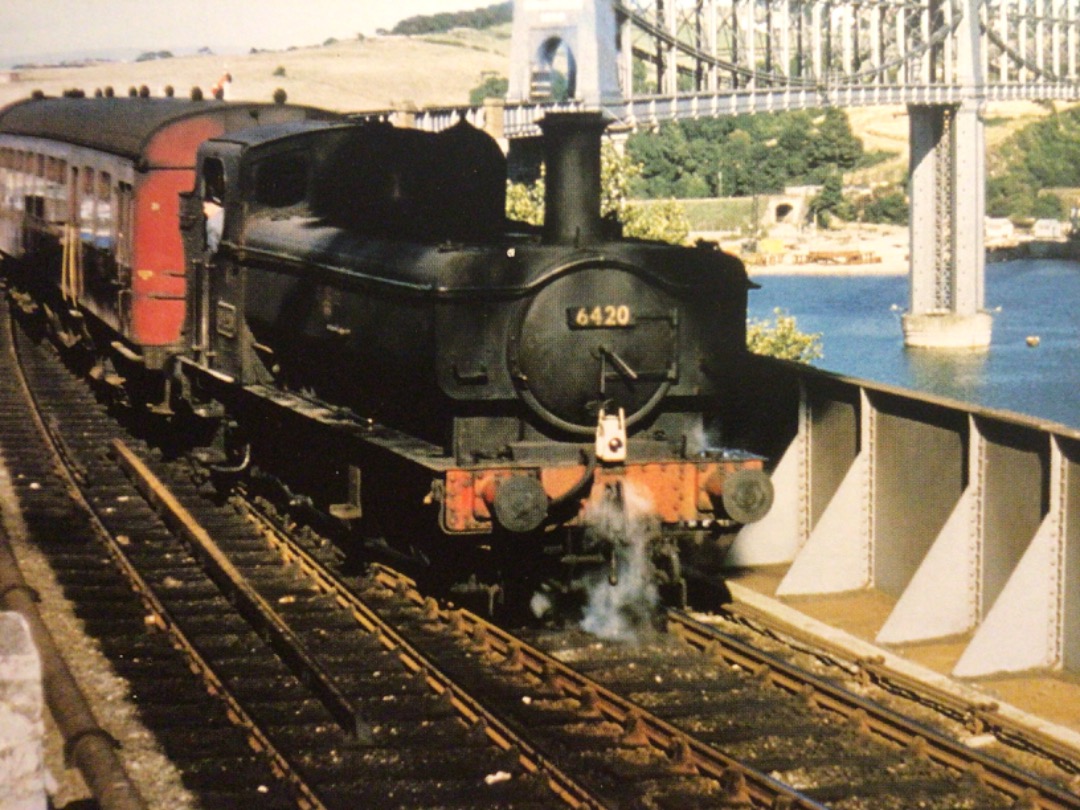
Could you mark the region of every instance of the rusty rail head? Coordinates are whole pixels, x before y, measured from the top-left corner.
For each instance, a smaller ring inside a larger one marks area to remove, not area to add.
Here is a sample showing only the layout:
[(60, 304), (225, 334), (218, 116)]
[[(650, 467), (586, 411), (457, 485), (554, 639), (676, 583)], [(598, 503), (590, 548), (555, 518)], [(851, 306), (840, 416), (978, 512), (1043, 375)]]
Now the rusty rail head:
[(668, 611), (668, 629), (689, 645), (728, 662), (762, 673), (772, 685), (794, 694), (803, 694), (814, 707), (837, 714), (874, 735), (898, 745), (922, 751), (929, 760), (960, 773), (978, 773), (980, 782), (1017, 802), (1032, 802), (1031, 806), (1043, 810), (1069, 810), (1078, 806), (1077, 796), (1008, 764), (955, 741), (932, 729), (816, 676), (811, 675), (734, 637), (699, 622), (681, 611)]
[[(604, 805), (591, 791), (555, 765), (553, 759), (539, 751), (464, 690), (383, 619), (347, 585), (279, 529), (272, 520), (249, 503), (245, 504), (249, 518), (257, 524), (267, 540), (289, 563), (298, 567), (321, 592), (332, 595), (341, 606), (350, 612), (360, 628), (377, 637), (383, 648), (394, 653), (403, 667), (420, 675), (432, 691), (443, 696), (455, 712), (502, 750), (514, 750), (523, 769), (544, 779), (548, 788), (568, 806), (585, 810), (600, 810)], [(402, 575), (380, 579), (381, 583), (413, 604), (431, 621), (460, 620), (460, 628), (471, 633), (475, 626), (464, 612), (445, 613), (433, 600), (424, 600), (415, 589), (415, 583)], [(486, 630), (475, 636), (478, 645), (488, 647)]]
[[(782, 806), (795, 810), (825, 810), (823, 806), (767, 775), (754, 770), (713, 748), (688, 736), (670, 723), (646, 711), (538, 649), (526, 644), (483, 618), (464, 609), (438, 610), (428, 603), (425, 609), (433, 619), (445, 624), (449, 632), (482, 646), (485, 653), (502, 659), (504, 665), (531, 674), (552, 691), (577, 701), (586, 716), (599, 717), (624, 727), (620, 744), (654, 748), (667, 754), (676, 772), (690, 771), (714, 779), (719, 783), (730, 806), (767, 808)], [(419, 607), (426, 606), (422, 595), (411, 585), (403, 591), (402, 584), (407, 581), (395, 571), (375, 565), (376, 579), (383, 587), (403, 595)]]

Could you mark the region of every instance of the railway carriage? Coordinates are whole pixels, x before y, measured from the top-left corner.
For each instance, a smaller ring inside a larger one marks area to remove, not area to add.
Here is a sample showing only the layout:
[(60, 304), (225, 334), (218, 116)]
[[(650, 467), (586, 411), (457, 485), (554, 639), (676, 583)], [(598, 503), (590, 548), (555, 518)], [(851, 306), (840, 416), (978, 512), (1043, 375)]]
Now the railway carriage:
[(179, 193), (193, 187), (196, 147), (209, 138), (253, 125), (331, 115), (322, 111), (290, 105), (255, 104), (158, 98), (32, 98), (0, 110), (0, 250), (20, 268), (19, 284), (34, 288), (66, 342), (95, 339), (95, 353), (132, 367), (160, 370), (180, 347), (185, 314), (186, 279), (179, 224)]

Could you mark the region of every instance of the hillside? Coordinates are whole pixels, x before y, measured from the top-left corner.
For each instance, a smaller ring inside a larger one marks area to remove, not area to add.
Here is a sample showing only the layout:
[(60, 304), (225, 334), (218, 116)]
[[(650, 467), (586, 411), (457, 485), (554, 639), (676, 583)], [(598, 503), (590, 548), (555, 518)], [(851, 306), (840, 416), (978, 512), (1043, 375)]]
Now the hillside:
[[(30, 95), (36, 89), (55, 96), (72, 87), (90, 92), (111, 85), (117, 94), (126, 94), (129, 87), (145, 85), (157, 96), (171, 83), (179, 96), (187, 96), (194, 85), (208, 92), (226, 69), (234, 76), (231, 99), (269, 101), (275, 89), (283, 88), (292, 102), (345, 111), (384, 110), (409, 101), (419, 106), (468, 104), (469, 92), (491, 74), (507, 76), (510, 46), (510, 24), (483, 30), (456, 29), (447, 33), (418, 36), (384, 36), (336, 42), (327, 45), (231, 56), (186, 56), (147, 62), (115, 62), (79, 68), (44, 68), (21, 71), (19, 82), (0, 83), (0, 106)], [(853, 132), (863, 140), (866, 149), (892, 151), (897, 157), (871, 168), (850, 174), (847, 181), (855, 184), (903, 183), (907, 172), (908, 118), (904, 106), (848, 109)], [(1047, 114), (1047, 108), (1029, 101), (989, 105), (987, 112), (987, 143), (992, 148), (1024, 125)]]
[[(908, 138), (909, 121), (906, 108), (901, 106), (852, 108), (847, 111), (852, 130), (861, 140), (867, 151), (879, 150), (897, 153), (895, 158), (871, 168), (851, 173), (847, 178), (849, 183), (870, 185), (878, 182), (903, 183), (908, 171)], [(989, 103), (984, 117), (986, 121), (986, 142), (988, 150), (993, 150), (1011, 135), (1028, 124), (1049, 114), (1049, 105), (1026, 101)], [(1060, 109), (1073, 105), (1057, 102), (1056, 106)]]
[[(118, 95), (126, 94), (130, 86), (148, 85), (153, 95), (162, 95), (165, 86), (172, 84), (178, 96), (187, 96), (194, 85), (202, 88), (206, 94), (226, 69), (234, 77), (230, 97), (235, 100), (269, 101), (276, 87), (285, 89), (289, 101), (343, 111), (382, 110), (407, 101), (422, 106), (468, 104), (469, 91), (481, 83), (488, 72), (507, 75), (510, 43), (509, 25), (483, 31), (459, 29), (447, 33), (420, 37), (389, 36), (337, 42), (328, 45), (234, 56), (185, 56), (145, 62), (110, 63), (78, 68), (44, 68), (21, 71), (19, 81), (0, 84), (0, 106), (25, 97), (39, 89), (50, 95), (59, 95), (67, 88), (81, 88), (91, 95), (96, 88), (112, 86)], [(283, 67), (284, 75), (275, 75)]]

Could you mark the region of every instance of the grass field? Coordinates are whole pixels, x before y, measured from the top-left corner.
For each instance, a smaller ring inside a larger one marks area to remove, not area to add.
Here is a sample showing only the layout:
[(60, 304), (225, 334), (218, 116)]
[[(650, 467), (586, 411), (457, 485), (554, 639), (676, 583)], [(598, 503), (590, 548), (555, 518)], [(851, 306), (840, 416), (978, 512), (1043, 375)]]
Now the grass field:
[(81, 88), (89, 94), (110, 85), (119, 96), (127, 94), (128, 88), (146, 85), (154, 96), (162, 95), (166, 85), (172, 85), (177, 95), (186, 97), (195, 85), (206, 93), (226, 70), (234, 77), (230, 98), (237, 100), (269, 101), (277, 88), (285, 89), (289, 101), (343, 111), (385, 110), (407, 102), (422, 106), (467, 104), (470, 90), (481, 84), (487, 73), (507, 74), (510, 43), (509, 25), (487, 31), (458, 30), (432, 38), (378, 37), (338, 42), (322, 46), (230, 56), (199, 55), (141, 62), (95, 64), (85, 67), (28, 69), (20, 72), (19, 81), (0, 83), (0, 106), (27, 97), (36, 89), (55, 96), (70, 88)]

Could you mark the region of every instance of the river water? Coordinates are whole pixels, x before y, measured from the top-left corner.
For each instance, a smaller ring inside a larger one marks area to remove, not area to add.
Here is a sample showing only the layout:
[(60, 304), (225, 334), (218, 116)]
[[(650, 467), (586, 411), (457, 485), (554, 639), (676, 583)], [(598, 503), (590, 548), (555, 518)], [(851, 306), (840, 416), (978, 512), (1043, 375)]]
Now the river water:
[[(994, 314), (992, 344), (988, 351), (935, 351), (904, 349), (899, 316), (909, 303), (907, 275), (762, 275), (753, 278), (762, 288), (750, 292), (750, 318), (772, 319), (776, 306), (796, 317), (799, 331), (821, 333), (824, 357), (814, 363), (816, 367), (874, 381), (890, 383), (990, 407), (1010, 410), (1080, 428), (1080, 264), (1075, 262), (1037, 259), (987, 264), (986, 305)], [(1029, 335), (1040, 338), (1037, 348), (1026, 345)]]

